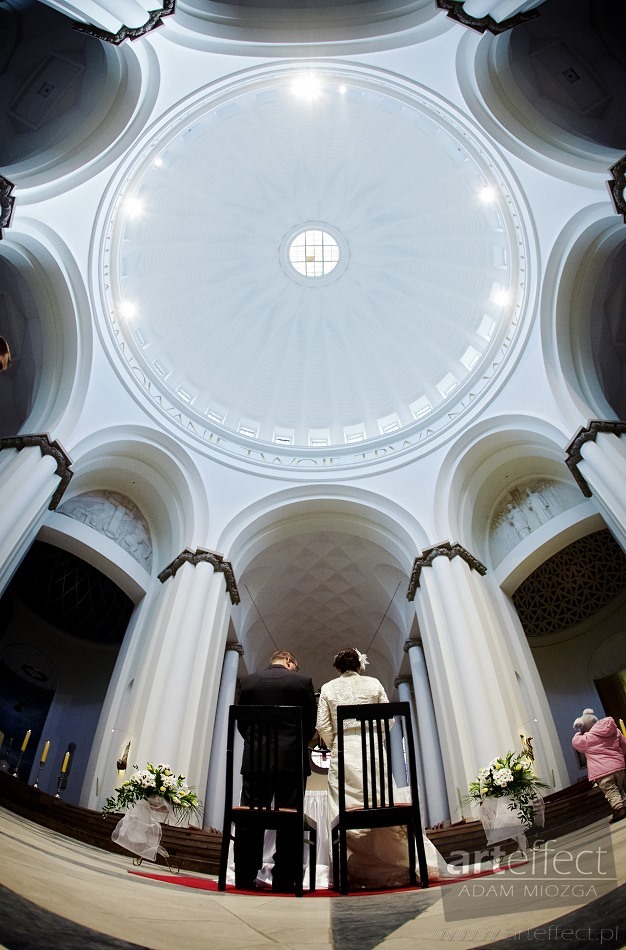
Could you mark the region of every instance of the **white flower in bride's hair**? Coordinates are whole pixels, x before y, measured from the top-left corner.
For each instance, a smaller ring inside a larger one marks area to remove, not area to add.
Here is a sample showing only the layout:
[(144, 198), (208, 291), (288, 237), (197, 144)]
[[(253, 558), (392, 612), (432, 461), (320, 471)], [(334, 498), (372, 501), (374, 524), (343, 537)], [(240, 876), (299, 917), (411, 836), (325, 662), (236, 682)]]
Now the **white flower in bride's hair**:
[(366, 666), (370, 664), (366, 654), (361, 652), (355, 648), (355, 652), (356, 652), (359, 659), (359, 668), (362, 673)]

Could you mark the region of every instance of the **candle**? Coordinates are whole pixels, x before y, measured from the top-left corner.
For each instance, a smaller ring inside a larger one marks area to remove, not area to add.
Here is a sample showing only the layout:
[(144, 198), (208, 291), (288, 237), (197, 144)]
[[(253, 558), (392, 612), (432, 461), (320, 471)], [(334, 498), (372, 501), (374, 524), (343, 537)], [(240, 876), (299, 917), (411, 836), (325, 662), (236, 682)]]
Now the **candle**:
[(50, 745), (50, 740), (47, 740), (46, 742), (42, 753), (40, 762), (43, 764), (45, 763), (48, 753)]
[(31, 734), (31, 729), (28, 729), (25, 735), (21, 748), (21, 752), (25, 751), (29, 741)]
[(61, 770), (62, 774), (66, 772), (69, 759), (70, 755), (70, 751), (66, 751), (66, 752), (63, 759)]

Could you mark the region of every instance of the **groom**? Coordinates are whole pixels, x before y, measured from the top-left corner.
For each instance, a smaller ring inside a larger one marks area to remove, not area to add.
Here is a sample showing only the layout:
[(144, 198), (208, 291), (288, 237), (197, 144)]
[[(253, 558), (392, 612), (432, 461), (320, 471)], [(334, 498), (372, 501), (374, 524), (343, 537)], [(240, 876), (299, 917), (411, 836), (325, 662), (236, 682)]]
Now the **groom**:
[[(303, 769), (305, 778), (311, 773), (307, 746), (315, 731), (316, 703), (311, 678), (301, 674), (294, 656), (288, 650), (278, 650), (272, 656), (266, 669), (250, 674), (241, 683), (239, 705), (298, 706), (302, 709), (302, 745), (294, 735), (279, 736), (280, 792), (278, 804), (285, 807), (295, 807), (299, 791), (299, 775)], [(277, 832), (272, 883), (273, 890), (283, 892), (293, 891), (296, 879), (301, 879), (303, 871), (302, 842), (288, 832), (281, 830)], [(235, 836), (234, 851), (236, 888), (254, 889), (257, 873), (263, 862), (263, 830), (250, 829)], [(249, 804), (249, 782), (245, 768), (248, 750), (244, 741), (242, 776), (242, 804)]]

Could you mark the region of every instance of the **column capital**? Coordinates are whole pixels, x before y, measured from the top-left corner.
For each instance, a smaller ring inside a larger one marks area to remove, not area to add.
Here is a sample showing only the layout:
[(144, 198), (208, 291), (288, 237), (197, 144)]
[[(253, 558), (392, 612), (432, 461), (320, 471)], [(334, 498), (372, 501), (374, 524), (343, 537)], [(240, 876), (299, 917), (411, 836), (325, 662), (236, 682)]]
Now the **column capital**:
[(475, 17), (465, 12), (463, 5), (466, 0), (437, 0), (437, 7), (448, 11), (447, 16), (483, 34), (487, 30), (493, 34), (500, 34), (539, 15), (538, 11), (532, 9), (519, 12), (499, 22), (495, 20), (489, 15), (481, 17)]
[(412, 677), (408, 675), (402, 675), (395, 678), (394, 683), (394, 687), (397, 689), (401, 685), (407, 685), (412, 686)]
[(411, 638), (406, 640), (403, 648), (405, 653), (409, 654), (408, 653), (412, 648), (417, 647), (422, 647), (422, 641), (421, 636), (417, 638)]
[(407, 593), (407, 600), (414, 601), (416, 591), (419, 586), (419, 580), (422, 568), (430, 566), (437, 557), (443, 556), (451, 560), (456, 557), (461, 557), (469, 566), (483, 576), (487, 573), (487, 568), (460, 544), (445, 541), (431, 547), (423, 549), (420, 557), (415, 559)]
[(608, 183), (616, 213), (621, 214), (626, 223), (626, 198), (625, 194), (626, 184), (626, 155), (621, 157), (609, 170), (613, 177)]
[(72, 463), (70, 458), (58, 441), (51, 441), (49, 434), (32, 434), (0, 438), (0, 450), (7, 448), (14, 448), (19, 451), (26, 447), (39, 447), (42, 456), (48, 455), (54, 458), (57, 464), (55, 472), (60, 478), (60, 483), (54, 493), (48, 506), (49, 510), (55, 511), (73, 475), (70, 467)]
[(235, 642), (227, 642), (225, 645), (225, 651), (228, 652), (230, 651), (235, 652), (241, 657), (245, 656), (244, 655), (244, 649), (241, 643)]
[(587, 426), (580, 428), (567, 446), (565, 461), (567, 466), (585, 497), (592, 497), (592, 492), (583, 476), (577, 468), (582, 459), (581, 449), (586, 442), (594, 441), (599, 433), (610, 433), (619, 436), (626, 433), (626, 423), (618, 420), (590, 420)]
[(162, 584), (169, 578), (175, 576), (177, 572), (186, 562), (195, 566), (199, 563), (207, 562), (213, 566), (215, 572), (224, 573), (226, 587), (233, 605), (240, 603), (240, 597), (231, 562), (224, 559), (223, 555), (199, 547), (194, 553), (191, 549), (186, 548), (165, 568), (157, 575)]
[(17, 199), (13, 196), (14, 184), (2, 175), (0, 175), (0, 239), (2, 236), (2, 227), (10, 227), (16, 200)]
[(147, 13), (147, 21), (139, 27), (128, 27), (123, 24), (116, 34), (90, 24), (86, 24), (79, 21), (73, 22), (73, 30), (86, 34), (102, 41), (108, 42), (114, 45), (119, 45), (127, 39), (133, 41), (144, 36), (163, 25), (162, 18), (175, 13), (175, 0), (162, 0), (162, 8)]

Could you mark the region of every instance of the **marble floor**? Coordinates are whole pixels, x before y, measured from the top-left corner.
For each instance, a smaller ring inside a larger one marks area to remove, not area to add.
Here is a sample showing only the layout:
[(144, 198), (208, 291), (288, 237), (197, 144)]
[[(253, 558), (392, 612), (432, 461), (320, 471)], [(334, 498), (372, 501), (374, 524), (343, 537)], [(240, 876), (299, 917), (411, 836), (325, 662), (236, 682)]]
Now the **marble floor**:
[(414, 950), (448, 943), (460, 950), (482, 946), (501, 950), (557, 943), (570, 948), (597, 947), (606, 950), (626, 946), (626, 821), (608, 827), (606, 819), (532, 852), (527, 863), (489, 876), (421, 890), (330, 898), (221, 894), (149, 880), (129, 873), (132, 859), (102, 851), (45, 829), (0, 808), (0, 944), (8, 950), (72, 950), (80, 948), (153, 948), (157, 950), (277, 950), (281, 948), (352, 950)]

